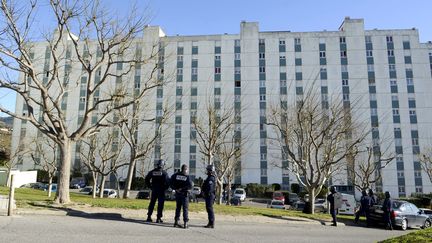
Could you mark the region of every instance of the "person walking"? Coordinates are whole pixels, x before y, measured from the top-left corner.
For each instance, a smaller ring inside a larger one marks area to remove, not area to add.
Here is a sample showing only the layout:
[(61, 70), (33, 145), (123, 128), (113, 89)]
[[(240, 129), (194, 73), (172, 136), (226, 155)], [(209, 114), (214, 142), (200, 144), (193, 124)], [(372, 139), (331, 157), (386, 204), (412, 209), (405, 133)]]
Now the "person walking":
[(188, 195), (193, 186), (193, 184), (188, 174), (188, 166), (185, 164), (183, 164), (180, 171), (172, 175), (171, 180), (171, 187), (174, 191), (175, 189), (176, 206), (174, 227), (182, 227), (178, 223), (180, 216), (180, 212), (183, 208), (183, 218), (184, 224), (183, 228), (187, 229), (189, 220), (188, 216), (188, 212), (189, 200)]
[(366, 217), (367, 226), (371, 225), (370, 224), (369, 219), (370, 221), (369, 214), (369, 210), (372, 205), (372, 201), (365, 190), (362, 191), (362, 196), (360, 202), (360, 208), (356, 215), (355, 219), (355, 223), (358, 223), (359, 218), (362, 214), (363, 215)]
[(385, 225), (386, 225), (386, 229), (393, 230), (391, 217), (392, 205), (392, 201), (390, 195), (390, 194), (387, 190), (385, 193), (385, 199), (383, 203), (382, 208), (384, 215), (383, 217)]
[(146, 222), (153, 222), (151, 217), (155, 206), (156, 200), (158, 201), (157, 216), (156, 223), (162, 223), (163, 210), (164, 206), (165, 198), (165, 190), (167, 190), (169, 186), (169, 177), (166, 171), (163, 169), (165, 165), (165, 160), (157, 160), (156, 168), (150, 171), (145, 178), (145, 182), (148, 187), (152, 189), (150, 203), (148, 209), (147, 218)]
[(215, 218), (214, 213), (213, 206), (215, 199), (215, 182), (216, 184), (215, 175), (215, 169), (213, 165), (208, 165), (206, 169), (207, 171), (207, 177), (203, 184), (202, 189), (203, 194), (205, 201), (206, 206), (206, 210), (208, 214), (208, 224), (203, 227), (208, 228), (214, 228), (214, 224)]
[(333, 185), (330, 189), (330, 193), (331, 192), (327, 197), (327, 201), (329, 202), (330, 206), (330, 213), (332, 217), (332, 226), (337, 226), (337, 222), (336, 217), (337, 211), (336, 211), (338, 207), (335, 205), (336, 201), (337, 192), (335, 187)]

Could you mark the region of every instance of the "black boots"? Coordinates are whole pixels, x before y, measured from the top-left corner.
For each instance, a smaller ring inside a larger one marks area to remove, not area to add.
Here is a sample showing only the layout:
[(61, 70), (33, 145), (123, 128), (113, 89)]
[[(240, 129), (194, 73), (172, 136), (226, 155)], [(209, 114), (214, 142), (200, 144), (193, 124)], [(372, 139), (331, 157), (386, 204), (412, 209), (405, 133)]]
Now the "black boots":
[(214, 228), (214, 223), (209, 222), (206, 226), (203, 227), (205, 228)]
[(175, 220), (174, 225), (174, 227), (182, 227), (178, 224), (178, 220)]
[(148, 216), (146, 222), (153, 222), (150, 216)]
[(188, 229), (188, 223), (186, 222), (184, 222), (184, 229)]
[(157, 218), (156, 223), (163, 223), (163, 220), (161, 218)]

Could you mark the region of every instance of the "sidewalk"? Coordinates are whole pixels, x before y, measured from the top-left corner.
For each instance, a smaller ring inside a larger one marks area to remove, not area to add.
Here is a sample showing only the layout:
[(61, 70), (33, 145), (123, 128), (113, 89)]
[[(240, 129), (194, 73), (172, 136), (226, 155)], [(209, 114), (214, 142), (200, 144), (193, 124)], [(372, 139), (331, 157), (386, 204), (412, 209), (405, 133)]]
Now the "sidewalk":
[[(19, 208), (13, 211), (15, 215), (43, 215), (72, 216), (95, 217), (113, 217), (126, 219), (145, 220), (147, 216), (147, 210), (121, 209), (105, 208), (91, 207), (83, 205), (74, 205), (66, 208), (62, 207), (40, 208)], [(266, 223), (277, 224), (288, 224), (305, 225), (309, 224), (318, 225), (329, 225), (330, 221), (322, 221), (296, 217), (273, 217), (252, 215), (248, 216), (239, 216), (216, 214), (216, 220), (219, 221), (234, 223), (246, 223), (250, 222), (268, 224)], [(191, 221), (196, 220), (203, 221), (207, 220), (207, 212), (190, 212), (189, 217)], [(167, 222), (174, 218), (174, 210), (170, 210), (168, 211), (164, 211), (164, 218)], [(0, 215), (4, 215), (3, 214), (0, 210)], [(341, 226), (345, 224), (340, 223)], [(155, 220), (155, 215), (153, 217)]]

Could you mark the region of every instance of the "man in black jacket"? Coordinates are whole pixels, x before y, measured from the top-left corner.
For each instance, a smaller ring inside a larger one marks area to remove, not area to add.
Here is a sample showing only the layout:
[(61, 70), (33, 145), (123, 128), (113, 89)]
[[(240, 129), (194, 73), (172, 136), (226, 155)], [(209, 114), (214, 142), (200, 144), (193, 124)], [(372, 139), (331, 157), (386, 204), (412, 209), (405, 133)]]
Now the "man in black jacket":
[(335, 206), (335, 199), (336, 189), (333, 185), (330, 189), (331, 192), (332, 193), (327, 196), (327, 201), (329, 202), (330, 206), (330, 213), (332, 217), (332, 226), (337, 226), (337, 222), (336, 217), (337, 212)]
[(385, 199), (383, 203), (382, 208), (384, 214), (383, 216), (384, 222), (386, 226), (386, 229), (392, 230), (393, 229), (392, 224), (391, 214), (392, 208), (392, 201), (390, 197), (390, 193), (387, 191), (385, 193)]
[(216, 184), (215, 186), (216, 181), (215, 176), (215, 169), (213, 165), (208, 165), (206, 169), (207, 171), (207, 177), (202, 186), (203, 198), (204, 196), (206, 206), (206, 210), (208, 214), (208, 224), (204, 227), (207, 228), (214, 228), (214, 223), (215, 219), (213, 207), (214, 202), (215, 198), (215, 190)]
[(150, 203), (148, 209), (148, 213), (147, 222), (152, 222), (151, 218), (154, 208), (157, 199), (158, 201), (157, 218), (156, 223), (162, 223), (162, 216), (164, 206), (165, 196), (165, 191), (169, 186), (169, 177), (166, 171), (162, 170), (165, 164), (165, 160), (159, 160), (157, 163), (156, 168), (149, 172), (145, 178), (146, 185), (152, 189)]
[(176, 203), (175, 220), (174, 227), (182, 227), (178, 223), (180, 216), (180, 212), (183, 207), (183, 214), (184, 228), (187, 229), (188, 227), (188, 212), (189, 200), (188, 195), (193, 186), (193, 184), (188, 174), (188, 166), (185, 164), (183, 164), (180, 171), (171, 176), (171, 188), (175, 191)]

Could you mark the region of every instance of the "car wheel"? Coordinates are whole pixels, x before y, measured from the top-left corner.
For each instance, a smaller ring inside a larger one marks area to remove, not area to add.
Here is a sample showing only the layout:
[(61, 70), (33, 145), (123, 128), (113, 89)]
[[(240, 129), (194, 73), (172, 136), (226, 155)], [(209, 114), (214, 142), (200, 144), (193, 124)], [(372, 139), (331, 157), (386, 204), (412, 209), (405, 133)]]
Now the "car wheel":
[(423, 229), (430, 228), (432, 224), (431, 220), (426, 220), (424, 224)]
[(401, 223), (401, 227), (400, 225), (401, 230), (405, 231), (408, 227), (408, 224), (406, 219), (403, 219)]

